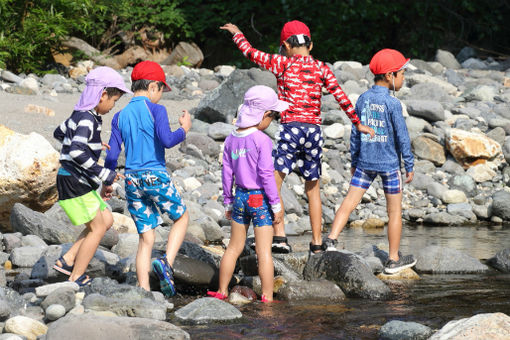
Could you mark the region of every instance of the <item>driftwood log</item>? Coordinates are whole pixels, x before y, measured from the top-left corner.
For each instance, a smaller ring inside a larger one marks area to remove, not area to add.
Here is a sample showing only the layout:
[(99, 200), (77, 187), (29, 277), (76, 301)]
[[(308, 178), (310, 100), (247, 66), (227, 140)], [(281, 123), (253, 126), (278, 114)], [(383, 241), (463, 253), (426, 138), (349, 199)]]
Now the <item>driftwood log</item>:
[(118, 70), (122, 68), (120, 64), (111, 56), (102, 54), (101, 52), (81, 39), (75, 37), (71, 37), (63, 41), (63, 45), (66, 47), (76, 49), (83, 52), (86, 55), (92, 60), (99, 65), (108, 66), (114, 69)]

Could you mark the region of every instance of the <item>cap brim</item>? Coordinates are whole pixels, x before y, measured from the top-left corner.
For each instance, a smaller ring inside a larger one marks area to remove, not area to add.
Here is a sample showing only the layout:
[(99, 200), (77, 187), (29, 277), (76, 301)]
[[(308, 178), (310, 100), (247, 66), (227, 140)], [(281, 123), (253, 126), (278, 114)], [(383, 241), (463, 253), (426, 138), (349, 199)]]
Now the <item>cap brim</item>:
[(163, 81), (163, 82), (165, 85), (163, 92), (170, 92), (171, 90), (170, 86), (165, 82), (167, 81)]
[(409, 66), (410, 58), (407, 58), (405, 64), (404, 62), (404, 66), (403, 64), (398, 71), (402, 70), (403, 69), (407, 68), (408, 64)]
[(288, 109), (290, 105), (289, 103), (278, 99), (276, 107), (273, 110), (275, 111), (282, 112)]

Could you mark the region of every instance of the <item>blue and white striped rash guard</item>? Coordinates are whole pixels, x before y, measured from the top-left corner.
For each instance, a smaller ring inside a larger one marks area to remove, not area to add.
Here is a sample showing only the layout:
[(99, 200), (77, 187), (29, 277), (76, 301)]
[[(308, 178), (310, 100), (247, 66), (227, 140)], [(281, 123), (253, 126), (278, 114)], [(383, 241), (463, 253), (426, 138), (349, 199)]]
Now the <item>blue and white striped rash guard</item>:
[(109, 186), (115, 180), (116, 173), (102, 166), (97, 163), (102, 150), (101, 132), (102, 118), (93, 110), (87, 111), (73, 111), (70, 117), (54, 130), (54, 137), (62, 143), (62, 149), (60, 155), (60, 160), (61, 166), (82, 183), (91, 186), (95, 191), (103, 181)]

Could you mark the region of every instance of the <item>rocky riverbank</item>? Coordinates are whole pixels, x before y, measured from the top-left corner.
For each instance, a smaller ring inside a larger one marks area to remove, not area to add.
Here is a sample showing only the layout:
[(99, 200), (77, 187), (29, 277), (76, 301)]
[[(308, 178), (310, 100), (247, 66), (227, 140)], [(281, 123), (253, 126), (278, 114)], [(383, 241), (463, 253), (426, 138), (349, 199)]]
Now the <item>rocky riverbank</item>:
[[(129, 334), (141, 334), (143, 320), (148, 319), (159, 334), (171, 334), (175, 338), (188, 338), (186, 333), (164, 321), (173, 320), (185, 324), (238, 319), (242, 316), (238, 309), (225, 302), (201, 298), (178, 310), (159, 293), (147, 293), (135, 287), (134, 259), (139, 238), (127, 211), (122, 183), (116, 186), (116, 197), (109, 202), (115, 217), (114, 227), (108, 232), (87, 271), (94, 279), (92, 286), (79, 293), (73, 284), (53, 285), (63, 279), (50, 267), (82, 229), (72, 227), (56, 202), (54, 180), (58, 162), (57, 145), (50, 139), (53, 128), (68, 116), (84, 85), (84, 75), (18, 75), (2, 70), (0, 100), (7, 114), (0, 115), (0, 150), (0, 219), (2, 245), (0, 279), (4, 333), (16, 333), (31, 339), (46, 333), (46, 339), (57, 339), (79, 325), (90, 340), (101, 327), (86, 332), (88, 325), (125, 325), (115, 332), (119, 339)], [(451, 53), (439, 50), (435, 62), (412, 60), (406, 75), (406, 86), (395, 95), (402, 101), (416, 159), (415, 180), (404, 188), (403, 215), (406, 222), (440, 226), (451, 226), (476, 223), (506, 223), (510, 218), (510, 63), (471, 58), (459, 63)], [(246, 90), (256, 84), (276, 86), (274, 75), (259, 69), (239, 70), (228, 65), (212, 70), (173, 66), (164, 67), (173, 92), (165, 93), (162, 103), (168, 107), (172, 126), (177, 123), (177, 115), (183, 107), (193, 110), (193, 128), (182, 145), (167, 151), (167, 165), (188, 206), (191, 219), (187, 237), (175, 265), (178, 288), (183, 294), (199, 296), (217, 283), (218, 264), (229, 235), (228, 221), (224, 220), (221, 199), (221, 144), (232, 130), (231, 122)], [(433, 246), (413, 250), (419, 264), (399, 277), (386, 278), (379, 273), (388, 254), (373, 243), (358, 249), (349, 249), (308, 258), (306, 251), (274, 256), (277, 299), (293, 301), (310, 298), (327, 303), (353, 297), (372, 299), (392, 299), (387, 279), (418, 279), (421, 273), (486, 273), (495, 269), (508, 273), (510, 269), (510, 249), (496, 249), (487, 264), (457, 249)], [(350, 123), (331, 95), (324, 93), (322, 107), (325, 142), (321, 200), (325, 227), (332, 222), (335, 211), (347, 191), (350, 177), (349, 148)], [(303, 182), (294, 172), (286, 180), (282, 193), (286, 206), (286, 230), (288, 235), (301, 235), (310, 231)], [(350, 219), (350, 227), (383, 228), (388, 218), (381, 184), (376, 180)], [(352, 102), (374, 82), (368, 67), (355, 62), (337, 61), (331, 67)], [(240, 261), (236, 279), (237, 283), (260, 293), (260, 282), (256, 274), (256, 258), (248, 246)], [(172, 222), (167, 219), (158, 231), (154, 257), (162, 252)], [(244, 288), (231, 295), (231, 303), (250, 303), (254, 295)], [(108, 140), (110, 114), (105, 117), (103, 140)], [(266, 133), (273, 138), (278, 126), (273, 123)], [(120, 71), (128, 84), (131, 68)], [(84, 61), (80, 67), (87, 69), (93, 65)], [(117, 109), (121, 108), (130, 98), (123, 98)]]

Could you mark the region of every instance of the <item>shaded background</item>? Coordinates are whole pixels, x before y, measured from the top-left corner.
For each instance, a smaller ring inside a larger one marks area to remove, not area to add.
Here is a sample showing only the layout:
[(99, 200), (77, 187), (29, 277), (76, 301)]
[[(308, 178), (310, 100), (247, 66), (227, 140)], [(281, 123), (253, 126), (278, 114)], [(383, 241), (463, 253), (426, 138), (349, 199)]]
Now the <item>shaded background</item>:
[(473, 47), (481, 58), (507, 59), (510, 54), (510, 0), (429, 0), (407, 1), (351, 0), (347, 1), (309, 0), (244, 1), (238, 4), (222, 0), (196, 1), (170, 0), (0, 0), (0, 66), (16, 72), (33, 72), (42, 73), (52, 69), (52, 52), (60, 50), (63, 37), (74, 36), (81, 38), (100, 50), (112, 55), (118, 54), (126, 50), (125, 37), (130, 34), (137, 38), (137, 31), (146, 26), (156, 35), (164, 34), (165, 46), (171, 48), (181, 41), (192, 41), (198, 44), (205, 56), (203, 67), (211, 68), (219, 64), (250, 65), (235, 48), (228, 34), (219, 30), (219, 26), (227, 22), (236, 23), (254, 46), (264, 51), (277, 53), (280, 30), (285, 22), (296, 19), (304, 22), (310, 27), (314, 44), (313, 56), (324, 61), (356, 60), (366, 64), (377, 50), (387, 47), (398, 49), (408, 57), (428, 60), (432, 60), (438, 47), (456, 54), (465, 46)]

